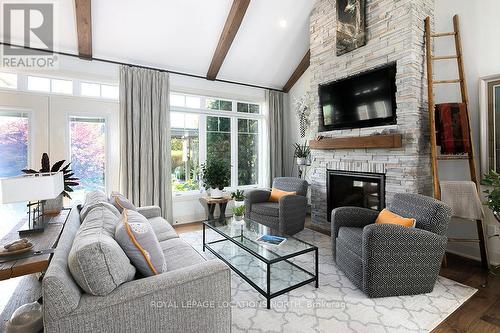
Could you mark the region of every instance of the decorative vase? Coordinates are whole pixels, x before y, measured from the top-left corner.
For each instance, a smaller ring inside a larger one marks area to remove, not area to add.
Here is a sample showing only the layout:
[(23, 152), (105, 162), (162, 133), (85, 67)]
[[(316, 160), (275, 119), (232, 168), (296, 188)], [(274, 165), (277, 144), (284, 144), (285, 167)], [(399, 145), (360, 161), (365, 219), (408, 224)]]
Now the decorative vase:
[(44, 205), (43, 214), (46, 215), (56, 215), (60, 213), (63, 208), (63, 196), (61, 193), (59, 196), (53, 199), (45, 200)]
[(211, 188), (210, 191), (210, 197), (215, 198), (222, 198), (223, 196), (223, 191), (218, 188)]
[(239, 223), (243, 221), (244, 217), (243, 215), (237, 216), (238, 215), (233, 215), (233, 218), (235, 222)]
[(243, 206), (244, 204), (244, 200), (235, 200), (234, 202), (234, 206), (237, 207)]
[(296, 160), (297, 165), (307, 165), (307, 158), (303, 157), (297, 157)]

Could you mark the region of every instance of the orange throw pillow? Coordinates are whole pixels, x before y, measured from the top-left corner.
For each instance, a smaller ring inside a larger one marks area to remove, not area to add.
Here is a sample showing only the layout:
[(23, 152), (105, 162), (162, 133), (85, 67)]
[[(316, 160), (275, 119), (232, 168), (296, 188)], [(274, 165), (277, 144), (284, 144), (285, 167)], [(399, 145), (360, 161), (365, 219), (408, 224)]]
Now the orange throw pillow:
[(297, 193), (295, 192), (290, 192), (284, 191), (274, 188), (272, 188), (271, 194), (268, 200), (270, 202), (279, 202), (280, 198), (284, 196), (290, 195), (294, 195)]
[(410, 228), (415, 227), (415, 222), (417, 221), (413, 218), (405, 218), (398, 215), (386, 209), (383, 209), (379, 214), (377, 218), (375, 223), (378, 224), (395, 224)]

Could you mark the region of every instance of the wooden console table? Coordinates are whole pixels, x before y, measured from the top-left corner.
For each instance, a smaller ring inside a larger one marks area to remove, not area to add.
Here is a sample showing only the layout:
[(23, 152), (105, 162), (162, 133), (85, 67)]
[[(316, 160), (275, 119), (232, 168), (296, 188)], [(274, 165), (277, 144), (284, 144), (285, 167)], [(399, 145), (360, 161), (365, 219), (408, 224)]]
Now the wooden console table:
[[(43, 253), (45, 254), (35, 255), (27, 258), (17, 259), (13, 258), (8, 261), (7, 257), (0, 257), (0, 280), (4, 280), (25, 275), (42, 272), (47, 269), (52, 255), (51, 253)], [(64, 226), (69, 215), (70, 209), (63, 209), (60, 214), (56, 215), (50, 217), (44, 232), (31, 234), (26, 236), (34, 246), (31, 252), (51, 249), (55, 249)], [(0, 240), (0, 244), (3, 245), (20, 238), (17, 230), (26, 223), (27, 217), (21, 220), (11, 231)], [(22, 253), (18, 256), (22, 257)]]

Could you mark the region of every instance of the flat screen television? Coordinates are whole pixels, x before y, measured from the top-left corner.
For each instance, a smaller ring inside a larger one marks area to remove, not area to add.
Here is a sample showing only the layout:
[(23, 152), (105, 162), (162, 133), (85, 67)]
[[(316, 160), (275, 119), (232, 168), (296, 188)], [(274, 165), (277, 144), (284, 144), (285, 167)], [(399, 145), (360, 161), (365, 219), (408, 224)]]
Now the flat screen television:
[(320, 126), (320, 131), (328, 131), (337, 129), (356, 128), (394, 124), (396, 123), (396, 85), (395, 81), (396, 71), (396, 64), (392, 63), (379, 68), (324, 85), (320, 85), (319, 92), (321, 113)]

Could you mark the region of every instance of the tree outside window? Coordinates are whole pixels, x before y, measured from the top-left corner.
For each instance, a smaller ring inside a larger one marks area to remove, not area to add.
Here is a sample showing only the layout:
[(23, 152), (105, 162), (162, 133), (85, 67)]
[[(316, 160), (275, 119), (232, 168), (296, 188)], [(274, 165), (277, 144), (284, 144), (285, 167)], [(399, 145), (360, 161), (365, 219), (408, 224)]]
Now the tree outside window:
[(10, 114), (0, 115), (0, 177), (9, 177), (21, 174), (21, 170), (27, 167), (28, 151), (28, 119), (27, 115), (18, 113), (20, 114)]
[(230, 118), (224, 117), (207, 116), (207, 161), (214, 159), (222, 159), (227, 165), (231, 166), (231, 130)]
[[(22, 169), (25, 169), (28, 165), (29, 119), (27, 113), (11, 112), (0, 113), (0, 177), (10, 177), (20, 175)], [(0, 204), (0, 238), (7, 234), (10, 229), (13, 228), (26, 213), (26, 203)]]
[(258, 184), (258, 164), (259, 148), (258, 125), (258, 120), (246, 119), (238, 119), (238, 185), (251, 185)]
[(85, 193), (90, 191), (97, 190), (106, 191), (105, 187), (106, 160), (106, 121), (104, 118), (80, 117), (71, 117), (69, 125), (70, 127), (70, 145), (71, 167), (74, 173), (80, 180), (80, 184), (72, 195), (73, 199), (83, 200)]
[(172, 190), (175, 192), (195, 190), (199, 190), (199, 134), (198, 115), (187, 114), (171, 112), (171, 152), (172, 174)]

